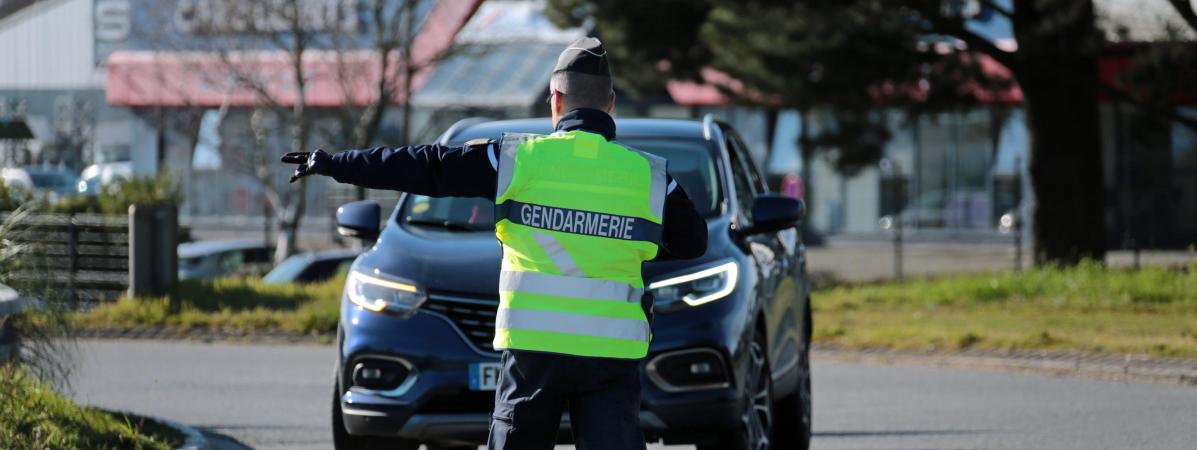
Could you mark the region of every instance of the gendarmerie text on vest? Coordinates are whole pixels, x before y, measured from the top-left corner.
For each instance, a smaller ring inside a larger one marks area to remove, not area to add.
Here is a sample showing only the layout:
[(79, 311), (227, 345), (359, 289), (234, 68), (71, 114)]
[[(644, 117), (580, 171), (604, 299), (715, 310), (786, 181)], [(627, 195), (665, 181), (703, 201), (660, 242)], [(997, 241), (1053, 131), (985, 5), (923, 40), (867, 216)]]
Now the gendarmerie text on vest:
[(628, 217), (583, 211), (565, 209), (540, 205), (522, 204), (519, 209), (521, 221), (523, 225), (549, 230), (603, 237), (622, 239), (633, 239), (632, 231), (636, 221), (636, 217)]

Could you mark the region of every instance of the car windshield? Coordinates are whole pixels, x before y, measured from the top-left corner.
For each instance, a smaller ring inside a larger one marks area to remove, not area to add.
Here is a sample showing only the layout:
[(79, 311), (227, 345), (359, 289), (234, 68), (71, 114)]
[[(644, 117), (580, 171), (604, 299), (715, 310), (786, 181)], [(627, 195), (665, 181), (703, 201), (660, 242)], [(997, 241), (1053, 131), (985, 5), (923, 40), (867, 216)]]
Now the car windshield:
[(285, 260), (273, 269), (262, 278), (265, 283), (286, 283), (295, 281), (304, 269), (306, 269), (310, 262), (310, 258), (306, 255), (294, 255)]
[[(705, 141), (696, 139), (638, 138), (621, 139), (619, 143), (668, 159), (668, 171), (682, 187), (693, 202), (698, 212), (704, 217), (711, 217), (718, 213), (721, 200), (718, 177), (714, 161)], [(419, 195), (411, 195), (395, 218), (405, 223), (446, 228), (461, 231), (480, 231), (494, 229), (494, 204), (490, 200), (475, 198), (456, 198), (452, 197), (436, 198)]]
[(196, 257), (179, 258), (178, 262), (178, 266), (180, 270), (192, 270), (202, 265), (205, 258), (205, 256), (194, 256)]
[(34, 187), (41, 189), (57, 189), (74, 188), (76, 181), (71, 175), (65, 173), (45, 172), (33, 172), (28, 174)]

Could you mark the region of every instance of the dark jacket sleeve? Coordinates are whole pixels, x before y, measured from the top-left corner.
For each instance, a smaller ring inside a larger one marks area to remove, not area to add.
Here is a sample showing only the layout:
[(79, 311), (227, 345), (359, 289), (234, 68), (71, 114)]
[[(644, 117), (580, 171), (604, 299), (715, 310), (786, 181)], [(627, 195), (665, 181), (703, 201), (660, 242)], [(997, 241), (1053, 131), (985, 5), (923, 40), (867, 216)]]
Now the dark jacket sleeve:
[(706, 221), (701, 217), (690, 199), (680, 185), (676, 185), (672, 192), (667, 194), (663, 222), (663, 231), (661, 247), (655, 260), (678, 259), (686, 259), (697, 258), (705, 253), (708, 241)]
[(328, 175), (337, 181), (373, 189), (394, 190), (435, 197), (471, 197), (494, 198), (497, 179), (493, 141), (459, 147), (449, 147), (435, 144), (392, 148), (386, 147), (344, 151), (332, 155)]

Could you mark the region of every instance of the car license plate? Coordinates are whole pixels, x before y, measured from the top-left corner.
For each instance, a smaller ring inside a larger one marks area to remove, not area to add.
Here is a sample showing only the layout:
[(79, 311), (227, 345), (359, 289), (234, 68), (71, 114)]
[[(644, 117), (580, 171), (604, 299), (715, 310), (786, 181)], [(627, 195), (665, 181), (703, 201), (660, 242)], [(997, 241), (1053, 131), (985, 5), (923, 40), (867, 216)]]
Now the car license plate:
[(494, 391), (497, 387), (498, 381), (501, 370), (501, 363), (477, 363), (469, 365), (469, 389), (479, 391)]

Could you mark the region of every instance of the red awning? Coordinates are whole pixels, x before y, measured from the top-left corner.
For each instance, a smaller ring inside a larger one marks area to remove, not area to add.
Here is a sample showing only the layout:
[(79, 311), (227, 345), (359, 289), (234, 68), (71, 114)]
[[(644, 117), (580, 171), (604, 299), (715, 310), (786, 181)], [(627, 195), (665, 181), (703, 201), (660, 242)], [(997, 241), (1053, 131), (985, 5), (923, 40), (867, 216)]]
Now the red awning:
[[(1127, 84), (1124, 79), (1135, 67), (1135, 59), (1139, 54), (1148, 50), (1150, 45), (1169, 45), (1167, 44), (1154, 44), (1146, 42), (1124, 42), (1120, 43), (1112, 43), (1105, 46), (1098, 62), (1098, 75), (1100, 80), (1107, 85), (1120, 90), (1144, 101), (1149, 91), (1141, 88), (1137, 89)], [(1177, 90), (1168, 95), (1170, 105), (1192, 105), (1197, 104), (1197, 92), (1191, 91)], [(1190, 52), (1197, 52), (1197, 44), (1190, 44), (1186, 49)], [(1103, 92), (1101, 99), (1108, 101), (1113, 100), (1113, 96)]]
[[(667, 85), (668, 91), (677, 104), (691, 106), (722, 106), (730, 103), (716, 86), (721, 85), (732, 87), (737, 91), (741, 88), (741, 84), (729, 76), (712, 69), (704, 69), (702, 73), (705, 83), (698, 83), (686, 81), (670, 81)], [(1146, 93), (1134, 89), (1122, 80), (1126, 73), (1134, 68), (1137, 54), (1153, 44), (1141, 42), (1107, 44), (1098, 59), (1098, 79), (1107, 85), (1123, 90), (1133, 96), (1138, 97)], [(1012, 82), (1009, 88), (999, 91), (988, 90), (974, 84), (967, 84), (961, 87), (982, 103), (997, 103), (1014, 104), (1021, 103), (1024, 97), (1020, 87)], [(1014, 79), (1009, 69), (985, 54), (973, 53), (984, 72), (996, 78)], [(1197, 105), (1197, 92), (1178, 91), (1169, 95), (1169, 102), (1174, 105)], [(875, 87), (875, 94), (880, 97), (895, 96), (902, 88), (891, 85)], [(910, 98), (919, 99), (925, 92), (920, 93), (920, 87), (910, 87), (905, 94)], [(1100, 96), (1103, 101), (1113, 100), (1110, 95), (1104, 93)], [(1197, 45), (1191, 51), (1197, 52)]]
[[(107, 60), (107, 100), (111, 105), (134, 107), (218, 107), (222, 106), (249, 107), (271, 103), (289, 107), (296, 103), (295, 73), (289, 53), (282, 51), (255, 51), (223, 54), (200, 52), (116, 51)], [(371, 101), (382, 73), (378, 53), (368, 50), (349, 51), (309, 50), (304, 55), (302, 66), (306, 81), (304, 97), (307, 105), (314, 107), (334, 107), (348, 104), (365, 105)], [(430, 71), (427, 62), (450, 47), (456, 34), (478, 7), (481, 0), (439, 1), (426, 19), (423, 28), (413, 44), (413, 60), (424, 68), (413, 79), (412, 88), (418, 89)], [(391, 100), (396, 104), (406, 101), (407, 93), (397, 91)]]
[[(673, 80), (667, 81), (666, 88), (675, 103), (685, 106), (721, 106), (728, 105), (732, 102), (719, 90), (721, 86), (734, 93), (740, 93), (743, 88), (742, 82), (718, 70), (707, 68), (701, 71), (702, 83), (690, 81)], [(991, 91), (975, 85), (967, 85), (962, 87), (977, 98), (981, 103), (1021, 103), (1023, 98), (1021, 89), (1013, 82), (1008, 89), (997, 92)], [(974, 54), (981, 67), (988, 75), (1000, 78), (1013, 79), (1009, 70), (992, 58), (982, 54)], [(891, 85), (877, 86), (875, 94), (881, 97), (892, 95), (899, 89)], [(925, 97), (925, 87), (910, 87), (906, 95), (910, 98), (917, 99)]]
[(991, 57), (981, 53), (974, 54), (982, 70), (987, 76), (997, 79), (1011, 80), (1009, 88), (999, 91), (992, 91), (976, 85), (966, 86), (980, 103), (998, 103), (1013, 104), (1022, 103), (1024, 98), (1020, 87), (1015, 80), (1013, 74), (1007, 67)]
[(686, 106), (719, 106), (731, 104), (730, 100), (721, 92), (720, 87), (734, 93), (742, 93), (743, 86), (742, 82), (721, 71), (710, 68), (704, 68), (699, 72), (703, 82), (676, 80), (671, 80), (666, 83), (666, 89), (676, 104)]

